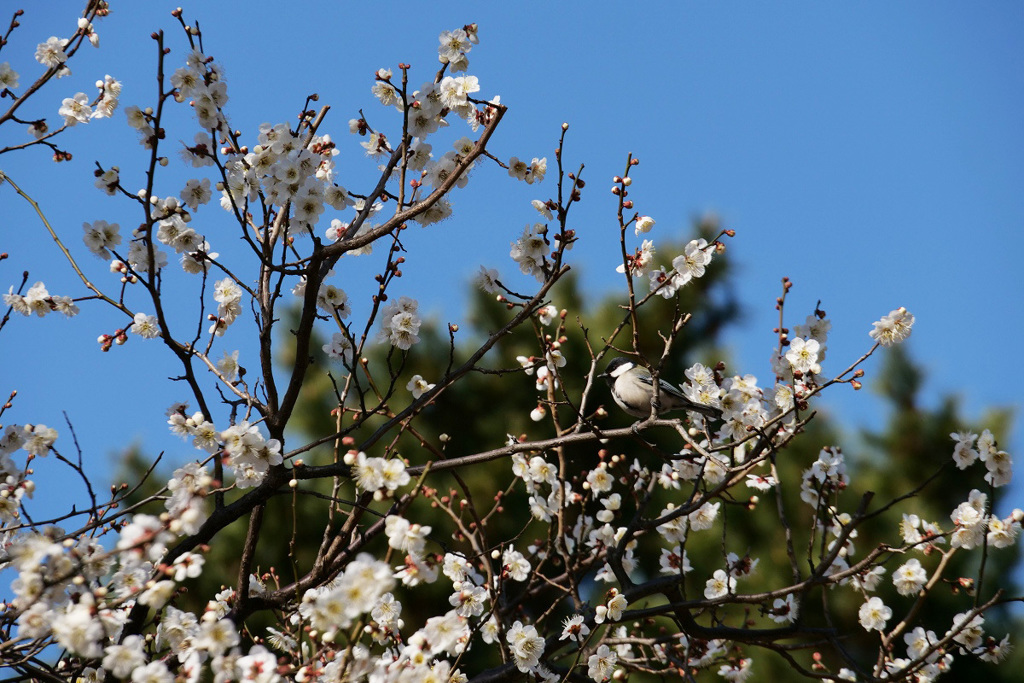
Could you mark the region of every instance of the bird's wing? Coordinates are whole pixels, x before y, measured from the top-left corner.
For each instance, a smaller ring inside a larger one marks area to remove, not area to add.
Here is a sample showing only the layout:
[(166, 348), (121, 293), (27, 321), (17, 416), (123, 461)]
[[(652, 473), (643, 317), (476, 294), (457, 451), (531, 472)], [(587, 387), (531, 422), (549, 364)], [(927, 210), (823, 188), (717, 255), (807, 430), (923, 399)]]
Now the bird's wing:
[[(689, 402), (679, 389), (664, 380), (659, 380), (660, 389), (660, 393), (666, 394), (673, 397), (684, 401)], [(642, 375), (637, 378), (640, 382), (653, 387), (653, 381), (651, 375)]]

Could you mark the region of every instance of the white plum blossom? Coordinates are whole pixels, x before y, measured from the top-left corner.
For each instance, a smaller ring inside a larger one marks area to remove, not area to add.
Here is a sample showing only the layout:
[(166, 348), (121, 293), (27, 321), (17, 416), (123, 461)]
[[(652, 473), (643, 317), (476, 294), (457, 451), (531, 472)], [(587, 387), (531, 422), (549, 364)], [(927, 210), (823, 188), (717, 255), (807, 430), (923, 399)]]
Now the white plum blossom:
[(527, 183), (530, 184), (543, 181), (547, 170), (547, 157), (539, 158), (534, 157), (531, 161), (529, 172), (527, 179)]
[(43, 65), (50, 68), (61, 66), (67, 59), (64, 49), (69, 43), (69, 39), (60, 39), (52, 35), (47, 41), (38, 45), (35, 53), (35, 57), (38, 62)]
[(709, 502), (705, 503), (699, 508), (687, 516), (690, 528), (696, 531), (710, 529), (713, 525), (718, 515), (719, 510), (721, 506), (720, 502)]
[(957, 443), (954, 447), (953, 456), (954, 461), (959, 469), (964, 470), (975, 462), (979, 456), (979, 452), (974, 448), (974, 444), (979, 435), (967, 431), (950, 433), (950, 437)]
[(539, 635), (536, 628), (532, 625), (523, 625), (518, 619), (507, 632), (506, 641), (513, 656), (516, 667), (522, 672), (527, 672), (539, 665), (539, 659), (545, 648), (544, 638)]
[(736, 578), (728, 574), (723, 570), (719, 569), (714, 572), (711, 578), (707, 580), (704, 591), (705, 599), (714, 600), (723, 597), (735, 591)]
[(104, 631), (102, 623), (94, 613), (96, 604), (88, 592), (79, 603), (69, 603), (57, 613), (52, 622), (52, 632), (57, 642), (72, 653), (89, 658), (100, 658), (103, 652), (100, 644), (104, 638)]
[(953, 624), (947, 635), (954, 634), (952, 639), (961, 646), (961, 650), (965, 652), (972, 652), (981, 647), (985, 635), (982, 627), (985, 621), (981, 613), (971, 616), (970, 612), (963, 612), (953, 616)]
[(887, 622), (892, 617), (892, 609), (885, 605), (881, 598), (876, 596), (871, 598), (861, 605), (859, 609), (859, 619), (860, 623), (864, 629), (869, 631), (874, 630), (883, 631)]
[(80, 123), (87, 123), (93, 112), (86, 94), (79, 92), (73, 97), (64, 99), (62, 105), (59, 109), (58, 114), (64, 118), (66, 126), (74, 126)]
[(472, 48), (474, 41), (463, 27), (450, 31), (442, 31), (439, 38), (440, 45), (438, 49), (439, 57), (439, 61), (444, 64), (448, 64), (452, 62), (457, 62), (462, 59)]
[(523, 554), (511, 548), (505, 550), (502, 556), (502, 565), (504, 570), (513, 581), (523, 582), (528, 579), (532, 567)]
[(680, 546), (676, 545), (672, 551), (664, 547), (661, 551), (661, 556), (659, 561), (661, 574), (685, 574), (691, 572), (693, 569), (685, 550), (680, 552)]
[(317, 305), (320, 309), (332, 314), (336, 314), (339, 318), (344, 319), (348, 317), (351, 313), (351, 309), (348, 303), (348, 296), (344, 291), (332, 284), (325, 282), (321, 284), (317, 297)]
[(43, 457), (47, 455), (58, 437), (58, 433), (56, 429), (47, 427), (44, 423), (34, 425), (25, 425), (21, 437), (21, 448), (31, 455)]
[(588, 677), (595, 681), (599, 682), (608, 680), (613, 676), (618, 655), (607, 645), (601, 644), (595, 653), (588, 658)]
[(649, 216), (644, 215), (639, 217), (636, 221), (635, 226), (635, 234), (638, 236), (643, 233), (649, 232), (655, 225), (655, 220)]
[(212, 192), (210, 188), (210, 181), (207, 177), (200, 180), (194, 179), (186, 180), (186, 185), (180, 193), (180, 197), (183, 203), (194, 211), (201, 205), (209, 202), (212, 196)]
[(709, 249), (706, 239), (701, 238), (689, 242), (684, 248), (684, 253), (672, 260), (672, 265), (680, 279), (678, 286), (686, 285), (691, 279), (703, 277), (707, 266), (712, 260), (713, 249)]
[(120, 180), (119, 175), (119, 171), (117, 167), (113, 167), (105, 171), (97, 175), (97, 179), (93, 185), (112, 197), (116, 194), (118, 186)]
[(681, 284), (673, 272), (666, 270), (664, 266), (660, 266), (648, 274), (650, 290), (660, 296), (666, 299), (672, 298), (678, 290)]
[(584, 616), (577, 614), (566, 618), (563, 622), (563, 629), (560, 636), (560, 640), (570, 639), (576, 642), (583, 642), (590, 633), (590, 629), (584, 622)]
[(870, 334), (871, 338), (884, 347), (892, 346), (903, 341), (910, 335), (915, 319), (914, 315), (908, 312), (906, 308), (901, 307), (890, 312), (888, 316), (883, 316), (881, 320), (875, 322)]
[(586, 480), (588, 487), (597, 495), (607, 492), (611, 490), (614, 482), (614, 478), (612, 474), (608, 472), (607, 467), (605, 463), (600, 463), (597, 467), (588, 474)]
[(10, 89), (12, 90), (19, 87), (19, 74), (11, 68), (9, 62), (0, 63), (0, 89)]
[(227, 381), (233, 381), (238, 379), (240, 367), (238, 361), (239, 351), (236, 350), (232, 352), (224, 351), (223, 357), (217, 362), (216, 366), (218, 370), (224, 377)]
[(904, 641), (907, 646), (907, 655), (915, 659), (922, 657), (928, 650), (933, 645), (939, 640), (933, 631), (927, 631), (922, 627), (919, 626), (904, 635)]
[(435, 387), (435, 384), (429, 383), (417, 374), (412, 377), (406, 386), (406, 389), (410, 391), (414, 399), (419, 399), (424, 393), (429, 391)]
[(130, 330), (133, 333), (145, 338), (157, 338), (161, 333), (157, 317), (152, 315), (148, 315), (142, 312), (135, 314)]
[(785, 354), (785, 358), (790, 364), (794, 372), (818, 374), (822, 371), (818, 361), (820, 344), (816, 339), (805, 340), (801, 338), (796, 338), (791, 341), (789, 349)]
[(541, 324), (546, 326), (551, 324), (558, 317), (559, 313), (558, 308), (550, 304), (539, 309), (537, 312), (538, 319)]
[(515, 156), (510, 158), (508, 165), (508, 175), (513, 178), (520, 180), (526, 180), (529, 172), (529, 166), (526, 162), (519, 159)]
[(792, 593), (788, 593), (782, 598), (778, 598), (774, 600), (772, 608), (768, 613), (770, 617), (774, 622), (782, 624), (787, 623), (793, 623), (797, 618), (799, 611), (799, 604)]
[(341, 360), (346, 366), (351, 365), (353, 359), (354, 351), (353, 345), (347, 335), (337, 332), (332, 335), (331, 342), (322, 346), (322, 349), (329, 357)]
[(240, 673), (240, 681), (256, 683), (275, 683), (282, 678), (276, 673), (277, 657), (261, 645), (253, 645), (248, 655), (238, 658), (235, 664), (235, 669)]
[(97, 256), (104, 259), (111, 259), (111, 254), (109, 249), (121, 244), (120, 226), (116, 223), (109, 224), (103, 220), (98, 220), (92, 223), (83, 223), (83, 229), (84, 233), (83, 240), (88, 249)]
[(1017, 518), (1024, 515), (1019, 515), (1015, 513), (1006, 519), (1002, 519), (995, 515), (991, 516), (988, 521), (988, 526), (987, 541), (992, 547), (999, 548), (1005, 548), (1014, 544), (1021, 530), (1021, 521)]
[(488, 594), (486, 589), (468, 584), (463, 584), (459, 590), (458, 590), (449, 597), (449, 604), (456, 608), (456, 612), (459, 616), (466, 617), (478, 616), (483, 613), (488, 601)]
[(917, 558), (912, 558), (907, 562), (900, 566), (893, 574), (893, 582), (899, 594), (904, 596), (915, 595), (923, 588), (928, 579), (927, 573)]
[(388, 592), (379, 597), (371, 612), (372, 618), (383, 628), (393, 629), (400, 626), (400, 617), (402, 608), (402, 604), (393, 597), (392, 593)]
[(487, 294), (494, 294), (498, 292), (500, 288), (498, 283), (499, 279), (498, 271), (494, 269), (488, 269), (481, 264), (479, 271), (474, 279), (474, 284)]
[(431, 527), (409, 522), (405, 518), (390, 514), (385, 520), (385, 533), (388, 538), (388, 545), (396, 550), (400, 550), (414, 556), (422, 556), (427, 538), (431, 531)]
[(537, 199), (531, 201), (531, 206), (536, 210), (547, 220), (553, 220), (553, 214), (547, 202)]

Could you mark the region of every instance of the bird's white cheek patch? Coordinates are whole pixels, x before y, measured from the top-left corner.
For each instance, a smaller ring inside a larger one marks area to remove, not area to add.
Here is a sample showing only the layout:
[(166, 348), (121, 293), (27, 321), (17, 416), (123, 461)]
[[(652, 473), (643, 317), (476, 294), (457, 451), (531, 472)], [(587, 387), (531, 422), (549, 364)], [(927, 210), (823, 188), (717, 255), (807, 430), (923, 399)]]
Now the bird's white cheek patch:
[(611, 376), (617, 378), (624, 374), (633, 368), (634, 364), (630, 363), (626, 363), (612, 371)]

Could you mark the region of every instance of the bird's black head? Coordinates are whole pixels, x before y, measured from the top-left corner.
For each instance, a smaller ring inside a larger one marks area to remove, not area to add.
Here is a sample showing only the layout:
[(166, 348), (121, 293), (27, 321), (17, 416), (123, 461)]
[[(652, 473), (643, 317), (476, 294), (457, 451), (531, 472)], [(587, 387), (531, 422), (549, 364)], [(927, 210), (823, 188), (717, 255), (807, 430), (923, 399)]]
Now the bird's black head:
[(609, 362), (604, 373), (599, 376), (604, 378), (609, 385), (612, 385), (619, 376), (633, 368), (635, 364), (627, 358), (621, 357), (617, 357)]

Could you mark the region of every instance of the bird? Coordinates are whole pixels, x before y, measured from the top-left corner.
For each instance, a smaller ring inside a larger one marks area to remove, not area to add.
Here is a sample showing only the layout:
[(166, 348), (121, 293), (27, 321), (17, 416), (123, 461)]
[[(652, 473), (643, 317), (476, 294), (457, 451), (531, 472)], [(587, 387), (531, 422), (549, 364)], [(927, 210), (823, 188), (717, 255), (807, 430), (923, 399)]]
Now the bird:
[[(598, 375), (607, 382), (613, 398), (620, 408), (630, 415), (638, 417), (648, 417), (651, 413), (651, 404), (653, 396), (653, 384), (651, 372), (646, 368), (622, 357), (617, 357), (608, 363), (605, 372)], [(710, 406), (696, 403), (688, 398), (676, 387), (659, 378), (659, 395), (656, 413), (661, 414), (680, 409), (696, 412), (710, 418), (720, 417), (720, 411)]]

